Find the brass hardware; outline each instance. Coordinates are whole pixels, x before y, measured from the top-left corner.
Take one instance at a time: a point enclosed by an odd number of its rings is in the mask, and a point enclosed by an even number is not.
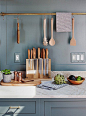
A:
[[[11,107],[10,105],[9,109],[20,109],[20,106],[16,107]]]
[[[86,15],[86,13],[71,13],[71,15]]]
[[[0,13],[1,16],[10,15],[56,15],[56,13]]]
[[[7,13],[1,12],[0,14],[1,16],[10,15],[19,15],[17,16],[22,15],[45,15],[43,16],[48,15],[56,15],[56,13]],[[86,15],[86,13],[71,13],[71,15]]]

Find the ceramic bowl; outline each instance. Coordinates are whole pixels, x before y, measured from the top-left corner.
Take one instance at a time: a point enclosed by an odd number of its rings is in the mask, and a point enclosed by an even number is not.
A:
[[[84,83],[82,82],[86,79],[85,78],[81,78],[81,80],[80,81],[70,80],[69,77],[67,79],[71,84],[78,85],[82,83]],[[76,78],[77,78],[77,77],[76,76]]]

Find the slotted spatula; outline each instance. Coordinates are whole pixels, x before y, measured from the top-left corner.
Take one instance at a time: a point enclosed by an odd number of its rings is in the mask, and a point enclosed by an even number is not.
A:
[[[74,38],[74,18],[72,18],[72,39],[70,41],[70,45],[72,46],[76,46],[76,40]]]

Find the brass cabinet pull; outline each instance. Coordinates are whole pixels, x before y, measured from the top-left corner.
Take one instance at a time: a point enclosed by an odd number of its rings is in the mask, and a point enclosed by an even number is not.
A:
[[[10,105],[9,109],[20,109],[20,106],[16,107],[11,107]]]

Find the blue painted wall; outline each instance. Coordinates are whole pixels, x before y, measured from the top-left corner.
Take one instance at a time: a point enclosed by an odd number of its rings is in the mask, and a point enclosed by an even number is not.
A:
[[[4,20],[3,21],[3,17],[0,16],[0,70],[4,69],[5,68],[9,68],[12,70],[25,70],[25,60],[27,57],[27,51],[28,49],[32,49],[34,46],[37,50],[38,47],[43,48],[48,48],[49,50],[49,58],[53,59],[52,60],[52,70],[86,70],[86,63],[80,64],[72,64],[70,61],[70,53],[73,52],[86,52],[86,16],[74,16],[75,18],[75,37],[77,44],[76,46],[70,46],[69,42],[71,38],[71,33],[57,33],[56,30],[56,23],[55,16],[53,16],[54,20],[54,38],[56,42],[56,46],[52,47],[48,45],[47,47],[43,46],[42,42],[43,40],[43,22],[44,16],[19,16],[20,26],[20,34],[21,32],[20,44],[18,45],[16,41],[17,39],[16,33],[17,27],[17,21],[13,18],[17,18],[17,16],[4,16]],[[1,4],[0,11],[0,12],[15,13],[44,13],[61,11],[59,12],[86,12],[86,1],[84,0],[80,1],[82,0],[0,0],[0,6]],[[47,36],[48,40],[50,39],[51,35],[50,20],[52,16],[45,16],[47,20]],[[14,63],[14,53],[16,52],[20,52],[21,54],[21,62],[19,63]]]

